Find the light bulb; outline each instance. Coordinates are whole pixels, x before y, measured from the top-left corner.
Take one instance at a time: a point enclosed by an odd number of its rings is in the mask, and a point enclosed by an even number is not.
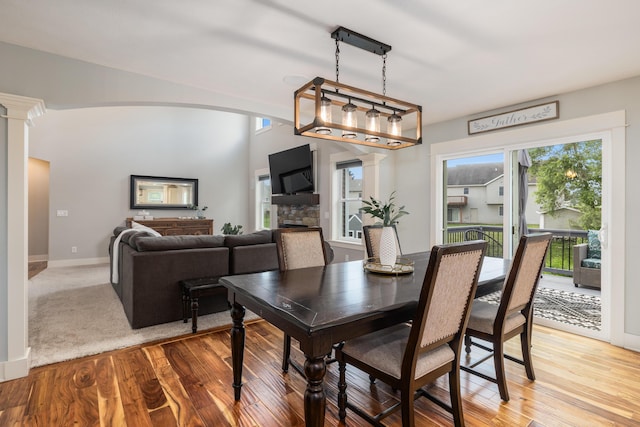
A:
[[[387,118],[387,133],[388,133],[394,136],[401,136],[402,130],[402,117],[398,115],[395,112]],[[401,142],[395,139],[389,138],[387,144],[391,146],[396,146],[401,144]]]
[[[331,100],[323,95],[320,104],[320,119],[325,123],[331,123],[332,119],[331,110]],[[324,126],[320,126],[315,129],[316,134],[317,133],[326,135],[331,133],[331,128]]]
[[[380,132],[380,112],[374,108],[372,108],[366,112],[365,127],[368,131],[375,132]],[[379,142],[380,138],[374,135],[365,135],[365,141],[372,142]]]
[[[342,122],[343,126],[348,127],[353,129],[357,128],[357,118],[356,116],[357,106],[349,102],[342,107]],[[356,138],[356,132],[353,130],[343,130],[342,137],[347,138]]]

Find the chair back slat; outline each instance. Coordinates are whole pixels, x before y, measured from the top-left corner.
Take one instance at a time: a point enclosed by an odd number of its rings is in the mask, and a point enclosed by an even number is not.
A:
[[[498,316],[508,316],[513,312],[518,311],[531,304],[537,287],[547,251],[552,237],[551,233],[539,233],[521,236],[521,238],[503,288],[503,294],[501,300]]]
[[[483,252],[481,248],[470,251],[443,255],[441,259],[433,288],[425,321],[428,326],[424,329],[421,341],[421,348],[428,345],[454,335],[459,332],[463,321],[466,307],[474,284],[477,280],[477,273],[480,269]]]
[[[327,264],[323,237],[321,228],[291,228],[279,229],[274,232],[278,254],[279,266],[281,271],[310,267],[323,266]]]
[[[470,305],[476,290],[480,271],[486,248],[486,241],[477,241],[437,245],[432,248],[418,304],[416,315],[413,322],[404,357],[402,369],[404,373],[409,375],[415,369],[415,365],[420,353],[448,342],[456,340],[457,347],[454,351],[459,352],[462,335],[468,321]]]
[[[539,279],[540,268],[544,260],[548,245],[548,241],[538,241],[529,243],[526,247],[523,256],[523,260],[515,280],[515,284],[513,289],[513,293],[508,308],[510,310],[520,307],[528,303],[531,298],[534,289]]]

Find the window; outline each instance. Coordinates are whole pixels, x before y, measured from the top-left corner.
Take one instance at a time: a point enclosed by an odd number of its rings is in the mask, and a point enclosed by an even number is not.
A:
[[[448,208],[447,211],[447,221],[450,223],[459,223],[461,222],[460,217],[460,209],[458,208]]]
[[[464,187],[463,192],[464,195],[468,195],[469,193],[469,189],[468,187]]]
[[[504,196],[504,186],[500,186],[499,189],[499,196]]]
[[[256,228],[259,230],[271,228],[271,184],[269,175],[258,175],[257,179],[258,179],[256,187],[256,223],[257,221]]]
[[[335,224],[338,230],[337,238],[340,240],[355,241],[359,243],[362,237],[362,219],[360,209],[362,205],[362,161],[358,160],[350,160],[336,163],[336,172],[338,176],[339,190],[337,201],[339,206],[337,210],[339,214]]]
[[[272,128],[271,120],[267,118],[257,117],[255,119],[255,129],[256,133],[260,133],[268,130]]]
[[[500,205],[502,206],[499,206],[499,216],[504,216],[504,206]]]

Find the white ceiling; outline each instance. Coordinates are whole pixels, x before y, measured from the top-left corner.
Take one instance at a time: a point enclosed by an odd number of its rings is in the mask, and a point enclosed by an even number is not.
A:
[[[640,0],[411,0],[325,0],[321,1],[247,0],[219,1],[185,0],[0,0],[0,41],[199,88],[234,98],[240,110],[292,120],[293,91],[316,75],[335,80],[335,42],[329,34],[340,25],[393,46],[387,60],[387,95],[422,105],[424,123],[432,123],[630,77],[640,75],[640,54],[635,50],[640,39]],[[340,59],[340,82],[375,92],[381,92],[382,57],[342,43]],[[284,82],[288,76],[297,83]]]

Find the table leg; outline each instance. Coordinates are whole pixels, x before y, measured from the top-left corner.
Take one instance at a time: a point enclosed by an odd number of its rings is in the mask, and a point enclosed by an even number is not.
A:
[[[191,305],[192,315],[192,332],[195,333],[197,332],[197,321],[199,305],[199,299],[198,297],[194,297],[193,296]]]
[[[305,420],[306,426],[322,427],[324,425],[326,402],[326,397],[324,392],[323,381],[326,371],[326,365],[324,356],[314,357],[307,356],[304,367],[305,375],[307,379],[307,387],[305,393],[304,400]]]
[[[234,397],[236,401],[240,400],[242,381],[242,376],[243,360],[245,340],[245,329],[243,321],[245,313],[245,308],[237,303],[233,303],[231,310],[231,316],[233,321],[233,325],[231,331],[232,366],[233,368],[233,379]]]

